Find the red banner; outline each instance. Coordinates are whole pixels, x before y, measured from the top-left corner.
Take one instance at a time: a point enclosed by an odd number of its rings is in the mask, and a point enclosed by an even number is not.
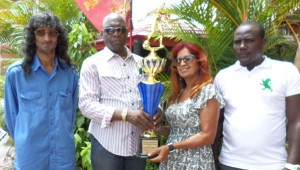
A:
[[[130,7],[130,0],[75,0],[76,3],[90,21],[97,29],[100,32],[102,28],[102,21],[104,17],[110,13],[115,12],[117,12],[122,13],[127,12]],[[126,8],[126,10],[123,9]]]

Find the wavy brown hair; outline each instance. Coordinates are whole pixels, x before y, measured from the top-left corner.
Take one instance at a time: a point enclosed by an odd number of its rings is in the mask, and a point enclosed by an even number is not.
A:
[[[194,98],[197,93],[201,90],[203,86],[213,81],[213,79],[211,75],[211,71],[209,65],[207,55],[203,48],[195,44],[186,42],[179,42],[173,47],[171,56],[170,58],[172,62],[173,63],[176,58],[177,58],[178,52],[185,48],[186,48],[190,51],[189,52],[195,56],[195,60],[198,64],[199,71],[200,77],[192,86],[191,98]],[[185,88],[186,86],[185,80],[181,78],[178,73],[177,67],[173,64],[171,64],[170,69],[171,69],[171,73],[170,78],[172,91],[168,100],[167,105],[168,106],[172,104],[176,101],[179,94],[180,94],[181,90]]]

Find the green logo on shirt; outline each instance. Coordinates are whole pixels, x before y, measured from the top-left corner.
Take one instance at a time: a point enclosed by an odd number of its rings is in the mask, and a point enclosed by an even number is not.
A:
[[[269,79],[263,80],[262,79],[262,83],[260,85],[264,86],[263,87],[262,91],[263,90],[269,89],[271,92],[273,91],[271,85],[271,79],[267,78]]]

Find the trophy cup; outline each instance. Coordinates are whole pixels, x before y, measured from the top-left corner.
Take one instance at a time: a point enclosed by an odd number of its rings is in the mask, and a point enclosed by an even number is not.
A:
[[[138,84],[138,88],[140,93],[143,105],[144,111],[150,115],[152,118],[157,112],[158,108],[162,94],[164,90],[164,85],[160,82],[155,79],[155,76],[160,72],[161,72],[165,65],[165,59],[161,59],[156,53],[156,49],[157,50],[163,47],[164,46],[156,47],[152,47],[148,46],[148,49],[150,49],[150,52],[148,56],[143,59],[141,65],[143,70],[146,74],[147,75],[146,79]],[[140,146],[138,156],[144,158],[148,158],[148,153],[149,153],[159,146],[159,137],[152,131],[154,130],[148,130],[143,133],[141,137]]]
[[[162,11],[164,6],[164,2],[160,7],[160,8],[154,11],[156,15],[154,22],[152,25],[151,31],[149,35],[143,44],[143,48],[150,51],[149,55],[143,59],[140,63],[143,71],[146,75],[145,81],[139,82],[138,87],[142,101],[144,110],[147,113],[152,117],[157,113],[161,97],[164,90],[164,85],[160,82],[155,79],[155,76],[162,71],[166,63],[166,60],[159,57],[156,53],[157,50],[164,48],[163,43],[162,45],[163,35],[162,36],[163,31],[161,22],[162,16]],[[155,134],[153,130],[149,130],[144,132],[141,136],[139,151],[137,155],[142,158],[149,158],[147,154],[151,152],[159,146],[159,137]],[[150,43],[150,39],[153,35],[157,30],[159,34],[159,47],[151,47]]]
[[[146,79],[138,84],[138,87],[142,101],[144,110],[147,113],[152,117],[157,113],[158,108],[162,94],[164,90],[164,85],[160,82],[155,79],[156,75],[161,72],[165,65],[166,60],[159,57],[156,53],[157,50],[164,48],[162,41],[163,38],[161,29],[160,32],[159,39],[160,37],[159,46],[157,47],[151,47],[150,43],[150,39],[156,30],[157,26],[160,30],[161,26],[160,19],[157,14],[157,17],[154,23],[150,34],[143,44],[143,48],[150,51],[149,55],[141,61],[141,66],[146,75]],[[149,158],[147,153],[149,153],[159,146],[159,138],[152,130],[148,130],[143,133],[141,137],[140,144],[139,152],[137,155],[142,158]]]

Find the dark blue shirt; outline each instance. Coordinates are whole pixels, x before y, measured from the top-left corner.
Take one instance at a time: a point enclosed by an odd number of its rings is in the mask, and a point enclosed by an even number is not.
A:
[[[36,169],[43,170],[75,170],[75,155],[74,132],[74,123],[76,115],[78,88],[78,74],[76,70],[63,62],[63,67],[58,65],[58,60],[55,58],[55,65],[51,74],[46,71],[41,64],[37,56],[35,56],[31,68],[31,74],[25,75],[21,65],[21,61],[15,63],[9,67],[6,74],[5,91],[5,121],[11,136],[14,140],[16,152],[15,163],[15,169],[30,170]]]

